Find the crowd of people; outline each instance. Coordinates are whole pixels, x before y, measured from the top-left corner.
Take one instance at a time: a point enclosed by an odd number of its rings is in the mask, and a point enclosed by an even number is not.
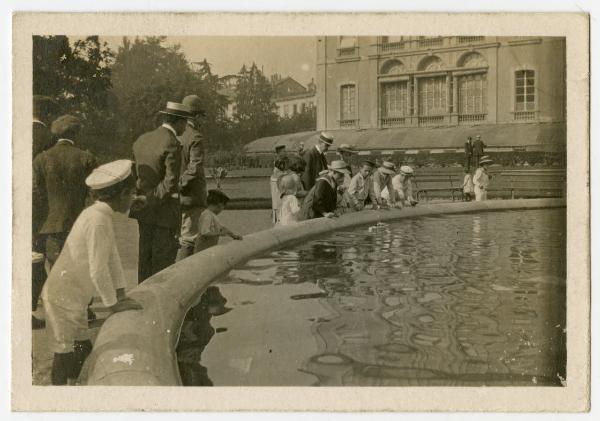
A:
[[[328,162],[326,153],[335,141],[330,133],[322,132],[316,145],[305,151],[303,143],[293,156],[286,156],[285,145],[279,144],[275,145],[276,157],[271,178],[272,220],[275,225],[290,225],[303,220],[322,217],[335,217],[346,213],[372,209],[402,208],[406,206],[415,206],[418,202],[415,197],[413,183],[414,171],[412,167],[407,165],[396,166],[393,162],[383,160],[378,166],[373,160],[363,158],[355,169],[350,163],[357,151],[347,144],[342,144],[337,147],[338,159]],[[493,162],[488,156],[483,155],[484,145],[479,135],[474,143],[470,137],[465,146],[466,161],[463,189],[466,200],[471,200],[471,194],[479,201],[485,200],[489,179],[487,168]],[[477,168],[474,175],[470,174],[472,165]]]
[[[123,159],[101,165],[93,154],[78,147],[83,123],[78,117],[68,114],[56,118],[56,105],[50,98],[34,96],[33,106],[32,285],[32,328],[47,327],[54,356],[51,378],[53,384],[60,385],[78,377],[82,365],[92,348],[87,323],[96,317],[90,309],[94,296],[99,296],[104,306],[111,312],[142,309],[142,305],[126,295],[122,264],[116,245],[113,218],[117,212],[138,220],[139,233],[138,284],[174,263],[217,244],[220,237],[243,238],[223,225],[218,218],[230,199],[219,189],[208,190],[204,170],[204,142],[199,128],[204,114],[199,96],[189,95],[180,102],[168,102],[162,111],[162,125],[142,135],[132,145],[133,160]],[[288,157],[284,145],[277,145],[272,180],[273,222],[278,225],[290,225],[302,220],[323,217],[331,218],[346,213],[370,209],[400,208],[417,204],[413,194],[413,169],[405,164],[397,168],[393,162],[383,161],[379,166],[373,160],[363,159],[355,169],[349,163],[357,152],[345,143],[337,148],[338,158],[329,163],[325,155],[335,140],[330,134],[322,132],[316,145],[306,150],[303,145],[296,155]],[[486,167],[491,161],[483,155],[475,155],[473,162],[478,168],[472,179],[465,177],[465,184],[474,185],[476,200],[484,200],[488,181]],[[34,314],[41,296],[44,306],[45,320],[38,319]],[[465,167],[470,178],[471,159]]]

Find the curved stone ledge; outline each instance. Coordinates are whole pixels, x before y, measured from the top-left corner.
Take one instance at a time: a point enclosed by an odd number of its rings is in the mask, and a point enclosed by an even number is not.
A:
[[[114,314],[105,321],[94,344],[94,349],[87,361],[81,376],[82,383],[92,385],[181,385],[175,351],[182,322],[189,308],[196,303],[208,285],[227,273],[233,268],[255,256],[280,247],[287,246],[329,232],[349,227],[407,218],[444,214],[469,213],[493,211],[567,207],[564,199],[525,199],[513,200],[432,204],[397,210],[366,211],[349,214],[333,219],[322,218],[303,222],[295,226],[279,227],[248,235],[241,241],[233,241],[225,245],[213,247],[175,264],[150,278],[130,292],[130,296],[140,302],[145,309],[141,311],[131,311]]]

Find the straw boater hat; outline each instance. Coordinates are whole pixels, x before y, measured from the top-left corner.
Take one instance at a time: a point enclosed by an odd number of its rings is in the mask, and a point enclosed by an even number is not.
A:
[[[333,136],[330,134],[325,132],[321,132],[319,137],[319,141],[326,144],[331,145],[333,144],[334,140]]]
[[[182,101],[182,104],[188,106],[193,114],[196,115],[205,115],[205,110],[203,109],[201,99],[196,95],[189,95],[185,97],[184,97]]]
[[[485,164],[489,164],[493,163],[493,160],[490,159],[489,156],[486,155],[481,158],[479,162],[479,165]]]
[[[283,148],[286,148],[286,145],[281,143],[276,143],[275,146],[275,151],[277,151]]]
[[[100,190],[114,185],[127,179],[132,173],[132,166],[133,162],[129,160],[118,160],[100,166],[94,169],[90,175],[85,180],[86,185],[93,190]]]
[[[329,170],[341,173],[346,175],[350,175],[350,171],[348,169],[348,165],[345,161],[339,160],[335,160],[337,161],[332,161],[330,165],[328,166]]]
[[[187,105],[179,103],[168,101],[166,107],[164,110],[159,111],[159,113],[164,114],[171,115],[183,118],[189,118],[193,116],[193,112],[191,108]]]
[[[342,152],[352,153],[353,154],[358,152],[351,146],[347,144],[343,143],[337,149],[337,151],[341,153]]]
[[[391,162],[385,160],[379,168],[380,171],[385,174],[391,175],[396,173],[396,169],[395,165]]]
[[[400,171],[402,174],[409,175],[414,175],[414,170],[409,166],[405,165],[400,167]]]

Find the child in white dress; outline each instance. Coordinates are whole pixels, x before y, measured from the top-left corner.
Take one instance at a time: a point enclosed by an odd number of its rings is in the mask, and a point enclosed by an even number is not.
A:
[[[281,194],[280,219],[278,225],[284,226],[294,224],[298,222],[300,209],[300,203],[296,195],[298,190],[298,186],[292,178],[284,177],[281,181],[280,188],[282,193]]]

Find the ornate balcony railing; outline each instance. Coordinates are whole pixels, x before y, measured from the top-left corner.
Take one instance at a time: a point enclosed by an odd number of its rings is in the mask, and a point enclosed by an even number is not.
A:
[[[380,119],[381,127],[387,128],[388,127],[395,127],[404,126],[406,123],[406,118],[404,117],[384,117]]]
[[[420,127],[421,126],[436,126],[441,125],[444,123],[445,119],[444,115],[441,115],[437,116],[420,116],[418,119]]]
[[[416,44],[420,47],[435,47],[442,46],[443,44],[443,37],[437,37],[433,38],[428,38],[418,39]]]
[[[458,116],[458,120],[459,124],[472,123],[485,121],[486,117],[486,113],[481,113],[479,114],[463,114]]]
[[[338,121],[341,128],[352,128],[357,126],[359,120],[357,119],[342,119]]]
[[[463,44],[477,42],[483,41],[486,38],[483,36],[459,36],[458,35],[457,40],[459,44]]]
[[[337,48],[338,55],[338,57],[352,57],[358,55],[358,48],[359,47],[356,46],[352,47]]]
[[[536,112],[534,111],[517,111],[519,112],[514,112],[514,120],[536,120]]]

